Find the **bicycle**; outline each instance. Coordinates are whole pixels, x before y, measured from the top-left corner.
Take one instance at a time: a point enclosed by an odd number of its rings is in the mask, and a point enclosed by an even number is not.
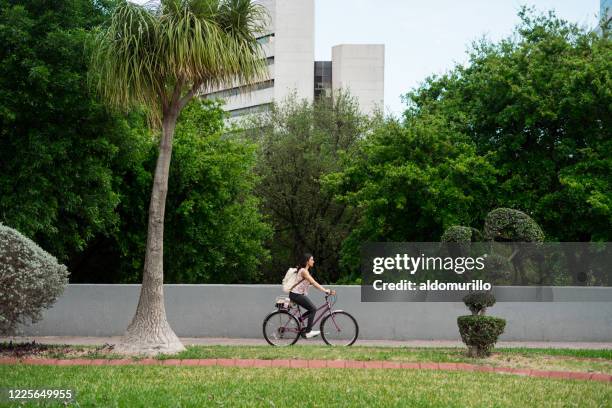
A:
[[[266,316],[263,322],[263,336],[271,346],[287,346],[295,344],[303,334],[307,317],[302,314],[299,306],[284,296],[281,303],[277,300],[276,306],[278,310],[272,312]],[[326,344],[334,346],[350,346],[357,340],[359,329],[357,322],[352,315],[342,310],[331,310],[337,299],[337,295],[325,295],[325,303],[316,310],[313,326],[321,319],[320,328],[321,336]]]

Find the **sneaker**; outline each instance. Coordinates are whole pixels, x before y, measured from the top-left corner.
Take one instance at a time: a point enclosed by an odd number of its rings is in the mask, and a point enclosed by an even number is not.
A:
[[[312,331],[307,332],[305,335],[306,338],[311,338],[319,335],[320,333],[320,331],[310,330]]]

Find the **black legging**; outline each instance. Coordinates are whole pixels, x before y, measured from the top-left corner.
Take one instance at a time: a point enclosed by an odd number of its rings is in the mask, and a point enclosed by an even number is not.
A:
[[[290,292],[289,295],[290,300],[307,309],[307,312],[303,316],[308,316],[307,326],[305,331],[308,332],[311,330],[316,312],[316,307],[312,301],[306,296],[301,294],[297,294],[293,292]]]

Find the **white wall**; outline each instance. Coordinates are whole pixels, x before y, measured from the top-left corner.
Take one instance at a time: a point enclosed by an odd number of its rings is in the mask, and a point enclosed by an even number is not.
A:
[[[225,97],[225,109],[229,111],[271,102],[275,100],[280,102],[290,94],[295,92],[300,99],[304,98],[311,101],[314,93],[314,0],[260,0],[257,2],[267,8],[269,19],[267,33],[273,33],[262,46],[265,57],[274,57],[274,63],[268,67],[268,79],[274,79],[274,87],[269,89],[254,91],[235,96]]]
[[[527,299],[536,300],[539,296],[533,297],[534,288],[508,287],[495,287],[498,303],[486,312],[491,315],[505,318],[508,324],[500,340],[517,341],[612,341],[612,288],[565,287],[561,288],[536,288],[542,298],[556,301],[503,302],[504,297],[515,300],[525,294]],[[275,297],[282,294],[280,283],[276,285],[164,285],[166,311],[170,325],[179,336],[262,338],[262,323],[265,316],[272,311]],[[361,302],[361,288],[357,286],[331,286],[338,291],[338,301],[334,308],[347,310],[356,318],[360,327],[360,338],[398,340],[421,339],[460,340],[456,317],[470,313],[462,302],[387,302],[369,303]],[[25,329],[25,335],[72,336],[109,336],[122,334],[132,319],[138,302],[140,285],[70,284],[52,308],[44,312],[42,321]],[[320,292],[312,290],[311,297],[317,305],[324,301]],[[593,301],[570,301],[580,299]]]
[[[344,89],[349,91],[358,101],[362,112],[371,114],[376,107],[383,109],[384,104],[384,45],[378,44],[359,45],[355,44],[345,44],[332,47],[332,90]]]
[[[236,109],[268,103],[272,101],[274,96],[274,88],[266,88],[264,89],[257,90],[250,92],[241,94],[237,96],[226,98],[224,98],[225,102],[224,109],[228,111]]]
[[[295,90],[299,98],[304,98],[311,101],[314,95],[314,0],[276,0],[275,13],[276,17],[275,28],[275,92],[274,97],[279,103]]]

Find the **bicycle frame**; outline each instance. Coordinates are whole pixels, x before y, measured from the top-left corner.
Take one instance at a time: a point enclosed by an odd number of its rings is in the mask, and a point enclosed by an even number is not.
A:
[[[315,310],[315,317],[313,321],[313,327],[326,315],[332,314],[332,320],[336,329],[340,330],[334,319],[331,308],[331,304],[328,297],[325,298],[325,303]],[[300,328],[300,330],[304,328],[303,323],[308,317],[303,316],[301,312],[299,304],[295,304],[295,310],[290,312],[290,314],[297,318]],[[321,313],[318,313],[323,310],[325,310]],[[341,311],[340,309],[336,311]]]

